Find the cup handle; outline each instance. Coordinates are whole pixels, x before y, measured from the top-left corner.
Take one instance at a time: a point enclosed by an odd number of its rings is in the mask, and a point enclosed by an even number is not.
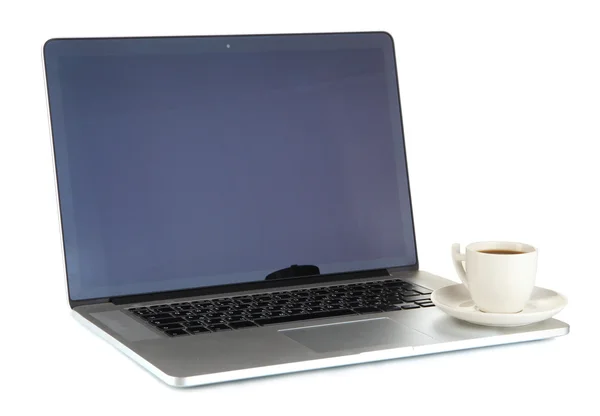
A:
[[[460,244],[454,243],[452,246],[452,257],[455,268],[460,279],[465,286],[468,287],[467,277],[464,264],[462,263],[466,261],[466,255],[460,252]]]

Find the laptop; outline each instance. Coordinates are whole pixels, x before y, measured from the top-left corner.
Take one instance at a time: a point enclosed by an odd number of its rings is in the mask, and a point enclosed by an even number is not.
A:
[[[447,316],[431,302],[431,292],[454,282],[419,269],[393,43],[387,32],[319,34],[177,37],[50,39],[43,48],[69,304],[76,319],[168,385],[183,387],[552,337],[567,334],[569,325],[554,319],[522,327],[496,328],[473,325]]]

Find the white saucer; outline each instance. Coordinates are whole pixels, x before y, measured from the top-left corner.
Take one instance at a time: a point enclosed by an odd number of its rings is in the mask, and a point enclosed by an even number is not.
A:
[[[549,319],[563,309],[567,304],[566,297],[554,291],[538,287],[534,288],[531,298],[521,312],[512,314],[490,313],[482,312],[477,309],[467,289],[461,284],[456,284],[437,289],[431,295],[431,301],[443,311],[452,317],[476,324],[487,326],[511,327],[527,325]]]

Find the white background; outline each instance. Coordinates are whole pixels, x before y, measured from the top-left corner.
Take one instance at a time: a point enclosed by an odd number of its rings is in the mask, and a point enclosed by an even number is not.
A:
[[[0,9],[0,281],[2,320],[0,351],[0,414],[38,413],[87,414],[395,414],[542,414],[589,408],[597,397],[598,353],[599,228],[600,82],[600,15],[598,3],[574,1],[434,2],[386,2],[373,0],[357,2],[224,1],[196,2],[56,1],[2,2]],[[388,30],[395,38],[420,261],[423,269],[457,280],[449,256],[450,243],[500,238],[527,242],[540,247],[538,284],[566,293],[571,303],[558,317],[571,324],[571,335],[554,340],[437,355],[218,385],[182,391],[167,387],[72,320],[66,300],[41,59],[41,44],[50,37],[263,33]]]

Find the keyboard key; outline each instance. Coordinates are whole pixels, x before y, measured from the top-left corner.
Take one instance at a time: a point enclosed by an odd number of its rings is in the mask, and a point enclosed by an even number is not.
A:
[[[208,333],[212,332],[210,330],[203,326],[194,326],[192,327],[187,327],[186,329],[188,333],[193,334]]]
[[[402,305],[402,309],[416,309],[420,308],[420,306],[415,304],[404,304],[406,305]]]
[[[307,314],[296,315],[281,317],[274,317],[259,319],[254,320],[254,322],[262,326],[266,325],[277,324],[299,321],[304,320],[316,319],[340,316],[348,315],[352,315],[355,313],[350,310],[337,310],[335,311],[331,311],[319,312]]]
[[[424,304],[431,303],[431,300],[429,299],[425,299],[427,300],[417,300],[413,302],[420,305]],[[409,299],[412,300],[412,299],[413,298]]]
[[[402,292],[401,290],[401,295],[406,298],[406,297],[421,296],[420,293],[414,291],[408,290],[403,290]]]
[[[158,328],[164,331],[169,330],[178,329],[183,328],[181,324],[177,323],[171,323],[169,324],[157,324]]]
[[[435,306],[435,304],[431,302],[427,303],[421,303],[420,306],[423,307],[431,307]]]
[[[176,312],[174,311],[176,310],[169,306],[164,306],[160,307],[154,307],[153,310],[160,313],[165,313]]]
[[[171,330],[166,330],[165,333],[170,336],[173,337],[181,336],[184,335],[188,335],[188,334],[185,330],[181,329],[173,329]]]
[[[192,320],[190,321],[189,321],[181,323],[183,325],[187,327],[191,327],[204,325],[202,320]]]
[[[167,324],[183,322],[186,321],[182,318],[178,317],[169,317],[171,318],[167,318],[156,320],[151,321],[152,324],[158,326]]]
[[[151,315],[155,313],[151,310],[147,308],[136,308],[134,309],[128,309],[132,312],[137,315]]]
[[[151,315],[144,315],[142,318],[149,321],[153,321],[163,319],[173,318],[172,317],[170,314],[153,314]]]
[[[428,301],[430,301],[430,297],[429,295],[425,295],[411,296],[407,297],[406,295],[402,295],[402,298],[409,302]]]
[[[254,323],[249,321],[238,321],[234,322],[229,322],[228,325],[234,329],[238,329],[250,327],[254,327],[258,326]]]
[[[191,302],[192,305],[199,306],[204,306],[212,303],[212,301],[208,300],[201,300],[199,301],[195,301]]]

